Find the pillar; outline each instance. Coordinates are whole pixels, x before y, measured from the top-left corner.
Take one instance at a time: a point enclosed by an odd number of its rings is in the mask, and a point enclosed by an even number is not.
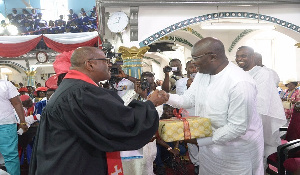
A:
[[[29,70],[24,73],[27,75],[27,86],[30,86],[35,87],[35,75],[37,72],[33,70],[31,71]]]
[[[118,52],[122,54],[121,56],[123,61],[123,63],[122,68],[124,72],[130,76],[140,79],[142,71],[142,58],[143,58],[145,53],[151,48],[147,46],[141,48],[133,47],[129,48],[122,46],[120,46]]]

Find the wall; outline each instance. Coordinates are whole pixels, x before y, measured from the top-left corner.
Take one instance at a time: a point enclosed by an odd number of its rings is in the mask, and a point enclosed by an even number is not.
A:
[[[187,7],[183,6],[181,7],[173,6],[169,7],[165,6],[161,6],[151,7],[147,6],[139,7],[139,16],[138,20],[139,24],[139,42],[140,42],[154,34],[178,22],[194,17],[212,13],[223,12],[247,12],[263,14],[277,18],[300,26],[300,4],[296,5],[265,6],[255,7],[240,7],[236,6],[232,7],[228,6],[225,7],[202,6]],[[279,72],[282,79],[287,79],[290,77],[300,80],[299,58],[300,60],[299,50],[294,45],[295,43],[300,42],[300,34],[288,29],[279,27],[279,28],[275,30],[282,32],[280,33],[274,34],[274,39],[266,41],[272,43],[271,47],[272,53],[270,53],[272,57],[268,64],[268,67],[272,68]],[[201,33],[204,37],[211,36],[218,38],[225,44],[226,53],[231,61],[233,61],[237,47],[248,43],[245,40],[238,43],[231,53],[227,51],[233,41],[239,33],[231,31],[216,32],[212,31],[201,31]],[[112,42],[118,47],[119,45],[136,44],[136,42],[130,42],[128,37],[129,33],[129,28],[123,32],[123,38],[124,42],[120,44],[120,40],[116,39]],[[106,12],[123,11],[128,14],[129,7],[116,8],[115,6],[110,8],[106,8]],[[106,35],[108,38],[112,38],[113,34],[106,28]],[[260,40],[260,38],[256,36],[255,40]],[[284,48],[285,44],[289,49]],[[184,53],[186,57],[189,54]],[[292,65],[290,67],[286,64]],[[226,20],[230,22],[230,19]],[[258,42],[262,44],[262,41]]]
[[[78,14],[80,12],[81,8],[84,8],[88,15],[89,15],[91,10],[92,10],[96,3],[96,1],[94,0],[68,0],[69,6],[69,8],[73,9],[74,12]]]
[[[211,7],[207,6],[203,7],[197,6],[199,7],[168,7],[163,6],[159,7],[139,7],[139,42],[145,39],[151,35],[171,25],[184,20],[194,17],[206,14],[220,12],[232,12],[230,11],[239,12],[247,12],[258,13],[257,7],[236,7],[238,6],[232,7]],[[279,6],[259,6],[259,13],[275,17],[295,24],[300,26],[300,9],[300,5],[283,5]],[[287,10],[281,10],[285,8]]]
[[[22,1],[23,0],[4,0],[2,1],[6,3],[0,4],[0,10],[5,17],[7,14],[12,13],[12,8],[21,8],[16,10],[19,12],[17,13],[21,14],[22,12],[22,8],[25,8],[26,7]],[[40,8],[40,0],[30,0],[30,3],[32,7],[36,8]],[[5,9],[5,5],[6,7],[6,12]],[[26,0],[27,2],[29,1],[27,0]]]

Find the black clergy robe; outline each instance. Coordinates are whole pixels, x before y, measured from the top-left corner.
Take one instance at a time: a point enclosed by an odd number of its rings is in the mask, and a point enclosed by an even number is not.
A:
[[[107,171],[106,152],[129,150],[139,149],[148,143],[157,130],[159,118],[156,109],[151,101],[141,102],[134,100],[128,106],[124,106],[121,98],[113,91],[99,87],[78,79],[64,79],[47,104],[42,114],[34,145],[30,167],[30,175],[87,175],[106,175]]]

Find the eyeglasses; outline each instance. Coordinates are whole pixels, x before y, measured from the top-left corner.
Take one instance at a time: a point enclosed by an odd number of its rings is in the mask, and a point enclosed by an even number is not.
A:
[[[196,60],[202,58],[203,56],[210,55],[217,55],[213,53],[206,53],[199,56],[197,56],[193,57],[192,55],[192,60],[193,58],[195,62]]]
[[[234,57],[239,58],[245,58],[249,56],[245,54],[241,54],[243,55],[237,55]]]
[[[107,64],[112,64],[111,59],[107,58],[92,58],[85,61],[96,60],[105,60]]]

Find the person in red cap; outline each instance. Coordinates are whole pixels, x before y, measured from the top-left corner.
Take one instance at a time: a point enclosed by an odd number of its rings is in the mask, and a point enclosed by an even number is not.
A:
[[[34,106],[31,98],[29,97],[31,96],[25,95],[21,95],[20,98],[22,102],[23,107],[25,112],[25,117],[32,115],[34,111]]]
[[[25,93],[28,93],[28,89],[26,87],[22,87],[18,90],[20,94],[21,95],[25,95]]]
[[[55,89],[49,88],[48,90],[47,88],[46,96],[47,97],[45,97],[41,100],[40,101],[35,103],[35,108],[34,115],[40,114],[40,115],[42,114],[42,110],[46,107],[48,101],[52,95],[55,91]]]
[[[44,97],[46,97],[46,93],[48,89],[47,87],[40,87],[36,88],[35,92],[36,96],[34,102],[36,103],[43,100],[47,100],[48,99]]]

